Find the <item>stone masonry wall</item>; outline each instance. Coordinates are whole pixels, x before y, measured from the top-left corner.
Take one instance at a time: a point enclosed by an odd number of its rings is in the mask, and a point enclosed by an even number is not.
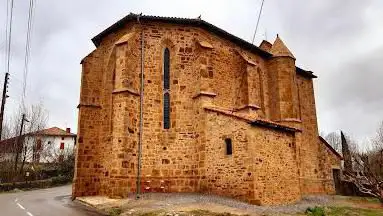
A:
[[[101,167],[98,162],[102,154],[99,139],[99,127],[101,124],[100,112],[101,108],[100,104],[101,78],[102,73],[100,61],[101,57],[99,50],[94,51],[83,60],[82,65],[81,90],[80,95],[78,126],[78,131],[76,153],[75,175],[73,187],[73,196],[77,196],[94,195],[99,194],[100,184],[100,175],[99,170]]]
[[[277,84],[273,77],[274,70],[270,70],[267,60],[256,54],[243,50],[235,44],[199,28],[187,26],[152,22],[143,22],[144,44],[144,103],[143,116],[142,173],[141,185],[144,192],[156,191],[169,192],[211,192],[237,198],[258,204],[277,204],[297,201],[302,194],[330,191],[331,185],[324,189],[323,180],[329,181],[328,169],[333,160],[327,160],[327,151],[321,151],[318,135],[312,84],[312,80],[293,74],[291,92],[293,101],[289,106],[290,117],[301,117],[302,132],[293,133],[251,126],[249,122],[226,116],[222,116],[203,108],[210,104],[234,112],[241,106],[255,105],[257,117],[269,120],[275,116],[277,100],[273,94],[275,90],[270,83]],[[77,150],[76,171],[73,188],[73,196],[104,195],[115,197],[125,197],[130,193],[136,191],[136,186],[139,128],[139,100],[141,45],[141,26],[133,21],[105,37],[97,48],[82,61],[83,67],[79,111],[78,143]],[[165,48],[170,49],[170,129],[164,129],[163,124],[164,89],[163,84],[163,53]],[[233,139],[233,155],[229,157],[223,154],[223,140],[226,136]]]
[[[300,199],[298,172],[294,134],[253,126],[242,120],[237,119],[233,117],[209,111],[206,121],[207,136],[206,147],[207,187],[210,192],[217,194],[229,196],[247,201],[252,203],[265,205],[285,203],[291,203]],[[232,139],[233,151],[232,155],[226,155],[225,142],[226,137]]]
[[[335,194],[335,187],[333,175],[333,169],[335,169],[340,170],[341,168],[339,161],[340,159],[320,140],[319,139],[320,152],[320,156],[319,160],[322,165],[323,169],[321,170],[321,174],[320,178],[323,179],[324,191],[328,194]]]
[[[302,76],[297,76],[300,106],[300,113],[302,124],[302,131],[299,154],[300,166],[301,190],[302,194],[328,193],[332,193],[334,190],[332,174],[332,167],[341,162],[332,152],[323,149],[327,148],[318,138],[318,130],[315,106],[315,101],[314,97],[313,84],[313,80]]]

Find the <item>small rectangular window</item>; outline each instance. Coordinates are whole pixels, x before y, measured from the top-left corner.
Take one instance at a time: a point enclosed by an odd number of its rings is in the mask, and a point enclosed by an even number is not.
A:
[[[64,149],[64,143],[60,143],[60,149]]]
[[[64,140],[66,138],[63,137],[60,139]]]
[[[226,150],[226,155],[232,155],[232,140],[230,138],[226,138],[225,140]]]

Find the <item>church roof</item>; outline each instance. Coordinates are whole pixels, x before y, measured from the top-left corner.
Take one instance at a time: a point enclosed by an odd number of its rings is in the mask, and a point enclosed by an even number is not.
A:
[[[236,44],[242,48],[266,58],[269,58],[273,56],[272,52],[269,52],[238,37],[226,31],[199,18],[190,18],[168,17],[142,15],[130,13],[94,37],[93,36],[92,41],[97,48],[99,46],[103,38],[112,33],[118,29],[123,27],[127,23],[131,21],[135,21],[139,20],[144,22],[147,21],[151,21],[168,23],[179,24],[197,27],[204,29],[210,32],[228,40]],[[296,68],[297,73],[309,78],[317,78],[311,71],[307,71],[297,67]],[[281,40],[277,37],[275,49],[283,44],[284,47],[286,47]],[[290,51],[288,52],[292,55]],[[280,52],[275,52],[280,54]]]
[[[274,57],[290,57],[295,59],[294,55],[291,52],[280,38],[278,34],[277,37],[272,46],[270,50]]]
[[[97,48],[99,46],[103,38],[109,34],[122,27],[130,21],[137,21],[138,19],[141,21],[149,21],[164,22],[169,23],[180,24],[192,26],[199,27],[213,33],[226,39],[252,52],[254,52],[264,57],[271,57],[271,54],[248,42],[240,38],[229,33],[224,30],[205,21],[199,18],[188,18],[168,17],[154,16],[134,14],[135,13],[131,13],[109,27],[94,37],[92,41]]]

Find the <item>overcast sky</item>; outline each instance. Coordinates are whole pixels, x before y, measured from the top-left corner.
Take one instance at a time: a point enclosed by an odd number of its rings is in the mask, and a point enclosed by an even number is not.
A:
[[[274,42],[277,32],[296,57],[298,66],[312,71],[319,77],[315,82],[317,111],[320,131],[329,132],[342,129],[357,138],[362,140],[374,134],[379,123],[383,118],[383,0],[337,0],[296,0],[292,1],[274,0],[265,0],[264,7],[256,40],[257,45],[263,38]],[[202,14],[202,19],[250,42],[254,30],[261,0],[213,1],[198,0],[186,1],[170,1],[91,0],[36,0],[35,15],[33,25],[30,68],[28,76],[27,98],[29,103],[42,101],[49,112],[49,126],[77,128],[77,108],[79,97],[81,66],[79,61],[94,49],[91,38],[130,12],[153,15],[195,18]],[[26,37],[28,6],[28,0],[14,0],[14,16],[12,40],[11,79],[8,103],[6,108],[7,114],[12,112],[20,101],[22,90],[24,51]],[[3,79],[4,67],[6,0],[1,0],[0,5],[0,58],[1,79]]]

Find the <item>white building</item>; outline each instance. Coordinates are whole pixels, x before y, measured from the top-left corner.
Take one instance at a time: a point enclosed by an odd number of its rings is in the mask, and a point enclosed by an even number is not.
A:
[[[72,155],[74,151],[76,139],[76,134],[71,133],[69,127],[65,130],[61,129],[57,127],[50,128],[39,131],[33,133],[23,134],[21,141],[18,137],[14,137],[0,142],[0,161],[9,160],[14,160],[16,157],[16,144],[19,143],[19,161],[23,161],[24,157],[26,162],[41,163],[47,163],[60,162],[64,160],[68,155]]]

